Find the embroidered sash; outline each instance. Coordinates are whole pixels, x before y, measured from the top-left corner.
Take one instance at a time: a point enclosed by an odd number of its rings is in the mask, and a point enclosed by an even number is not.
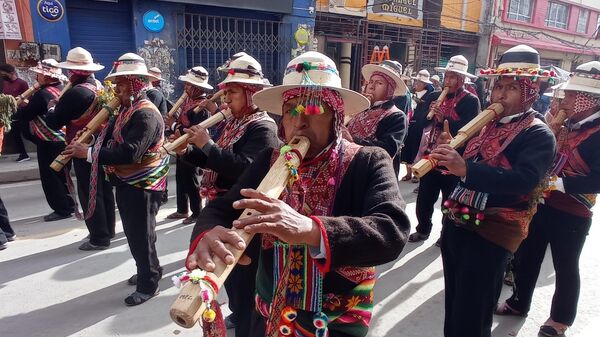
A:
[[[376,132],[380,122],[387,117],[396,112],[401,111],[395,106],[393,106],[388,109],[385,109],[380,106],[365,110],[361,112],[351,119],[347,126],[348,130],[353,137],[357,137],[363,139],[372,140],[376,140]]]
[[[84,82],[73,87],[82,87],[87,89],[93,92],[95,96],[93,101],[85,112],[78,118],[69,122],[66,127],[66,141],[69,142],[75,138],[77,132],[86,126],[99,110],[97,109],[98,97],[98,92],[101,88],[95,85],[90,83]]]
[[[35,119],[29,122],[29,126],[31,134],[35,135],[39,139],[43,141],[52,142],[65,142],[65,129],[64,127],[58,130],[54,130],[48,126],[42,116],[37,115]],[[48,86],[43,89],[50,93],[52,95],[52,99],[50,100],[48,108],[52,105],[54,105],[54,101],[57,99],[60,94],[60,89],[54,86]]]

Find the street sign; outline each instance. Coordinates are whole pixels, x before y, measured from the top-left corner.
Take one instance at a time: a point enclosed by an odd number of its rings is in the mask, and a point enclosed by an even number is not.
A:
[[[165,23],[163,15],[157,11],[151,10],[144,13],[143,18],[143,24],[147,31],[156,33],[162,31],[165,25]]]

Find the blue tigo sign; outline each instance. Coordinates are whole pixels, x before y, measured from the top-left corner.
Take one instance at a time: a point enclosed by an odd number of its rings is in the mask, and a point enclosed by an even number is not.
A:
[[[143,16],[143,24],[146,29],[151,32],[159,32],[163,30],[165,23],[163,15],[159,13],[160,12],[153,10],[151,10],[146,12]]]
[[[40,16],[46,20],[52,22],[56,22],[62,19],[64,12],[64,8],[60,1],[56,0],[40,0],[37,4],[37,11]]]

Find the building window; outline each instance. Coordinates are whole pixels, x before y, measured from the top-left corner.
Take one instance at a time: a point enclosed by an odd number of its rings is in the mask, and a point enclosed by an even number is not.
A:
[[[509,5],[508,12],[507,14],[509,19],[527,22],[531,22],[532,4],[533,0],[510,0]]]
[[[545,26],[565,29],[567,28],[569,7],[566,5],[560,3],[550,2],[549,5],[547,15],[545,22]]]
[[[578,18],[576,31],[579,33],[587,33],[587,29],[589,17],[589,11],[586,9],[580,8]]]

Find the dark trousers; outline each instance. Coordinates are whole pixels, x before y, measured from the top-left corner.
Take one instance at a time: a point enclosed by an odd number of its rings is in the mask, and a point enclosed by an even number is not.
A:
[[[22,121],[16,120],[11,121],[11,130],[8,134],[15,147],[15,148],[20,155],[27,155],[27,153],[22,135],[22,134],[27,132],[28,123]]]
[[[193,166],[188,163],[177,158],[176,165],[176,186],[177,208],[177,212],[182,213],[187,213],[190,209],[193,216],[198,216],[201,209],[201,200],[199,192],[199,179],[202,179],[199,175],[199,168]]]
[[[444,270],[445,286],[445,310],[444,337],[490,337],[493,318],[493,313],[501,291],[504,271],[510,252],[481,237],[475,232],[456,227],[454,223],[445,219],[441,250]]]
[[[160,204],[162,191],[151,191],[138,188],[125,184],[121,184],[116,187],[116,199],[122,221],[125,234],[127,238],[131,253],[136,263],[137,269],[137,284],[136,291],[145,294],[153,294],[157,289],[161,274],[160,266],[155,245],[157,237],[155,231],[156,221],[156,217]]]
[[[96,203],[95,210],[92,216],[85,221],[90,235],[90,243],[94,245],[105,246],[110,245],[110,240],[115,234],[115,202],[112,185],[106,180],[104,170],[99,166],[97,175],[96,192]],[[88,211],[91,168],[91,164],[82,159],[73,159],[74,167],[77,178],[77,186],[78,194],[84,213]]]
[[[40,178],[45,197],[49,206],[53,209],[53,211],[62,215],[68,215],[73,213],[74,209],[74,201],[69,194],[66,181],[65,171],[56,172],[49,166],[53,161],[65,148],[65,144],[61,142],[54,142],[38,141],[37,144],[38,165],[40,174]]]
[[[0,244],[5,244],[8,240],[7,241],[7,236],[11,236],[15,234],[14,231],[10,225],[10,222],[8,217],[8,213],[4,204],[0,196]]]
[[[550,244],[553,262],[556,275],[556,286],[553,298],[550,316],[554,321],[571,326],[575,320],[580,287],[579,258],[591,225],[591,218],[578,217],[545,205],[540,205],[530,225],[528,237],[524,240],[517,252],[514,266],[515,284],[512,295],[506,302],[514,309],[524,313],[529,311],[536,283],[546,251],[548,244]]]
[[[444,175],[437,170],[432,170],[420,179],[419,189],[416,204],[416,213],[418,224],[416,228],[417,232],[427,235],[431,233],[432,225],[432,217],[434,210],[434,206],[439,196],[440,190],[442,193],[442,202],[446,200],[459,182],[459,178],[453,175]]]
[[[252,241],[244,253],[252,259],[252,263],[246,266],[238,265],[234,268],[232,272],[226,280],[224,284],[229,300],[229,307],[232,312],[233,318],[236,324],[235,333],[235,337],[247,337],[251,336],[251,328],[253,324],[253,317],[249,313],[256,311],[255,306],[256,278],[259,257],[260,245],[260,237],[256,236]]]

